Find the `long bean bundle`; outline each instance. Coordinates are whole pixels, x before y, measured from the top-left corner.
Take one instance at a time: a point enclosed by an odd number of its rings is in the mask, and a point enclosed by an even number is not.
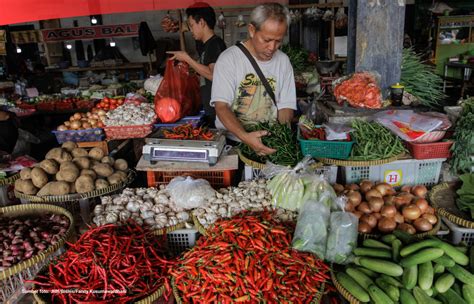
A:
[[[452,172],[457,173],[469,173],[474,165],[474,161],[470,158],[474,155],[474,105],[474,100],[468,100],[470,99],[464,101],[462,113],[458,121],[457,119],[454,137],[454,143],[451,149],[453,156],[450,163],[451,165]]]
[[[360,120],[354,120],[352,126],[355,130],[352,135],[356,142],[351,153],[351,159],[364,161],[371,160],[376,160],[389,158],[400,154],[406,152],[406,150],[402,143],[401,139],[392,133],[392,132],[376,122],[368,122]]]
[[[241,151],[243,155],[250,159],[261,163],[265,163],[268,160],[275,164],[287,166],[295,166],[303,157],[294,133],[289,126],[283,124],[267,122],[261,122],[247,127],[246,130],[250,132],[262,130],[268,131],[268,135],[261,138],[264,145],[271,148],[276,149],[276,153],[265,156],[259,156],[248,146],[242,143],[240,146]]]

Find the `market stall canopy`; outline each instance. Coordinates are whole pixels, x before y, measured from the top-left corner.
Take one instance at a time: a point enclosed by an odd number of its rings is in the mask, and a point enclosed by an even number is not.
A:
[[[136,12],[154,10],[164,10],[186,8],[196,2],[195,0],[185,0],[181,1],[169,0],[150,0],[128,1],[102,0],[45,0],[41,1],[33,0],[0,0],[0,4],[2,8],[0,15],[0,25],[4,25],[41,20],[82,16],[106,14]],[[210,0],[206,3],[214,7],[233,6],[253,6],[257,4],[267,2],[264,0]],[[275,2],[286,3],[289,1],[278,0]]]

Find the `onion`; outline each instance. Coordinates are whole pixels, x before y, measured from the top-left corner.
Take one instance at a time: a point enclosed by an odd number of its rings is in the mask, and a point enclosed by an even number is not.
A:
[[[75,130],[77,130],[81,128],[81,122],[79,121],[75,121],[71,122],[71,128]]]
[[[415,200],[415,205],[420,209],[422,214],[426,212],[429,206],[429,205],[426,199],[420,198],[419,198]]]
[[[428,207],[425,212],[427,214],[433,214],[434,216],[435,212],[435,211],[433,207],[429,206]]]
[[[333,187],[336,193],[338,193],[338,194],[343,192],[344,190],[344,186],[340,184],[337,184],[337,183],[333,185]]]
[[[397,212],[396,213],[394,217],[395,221],[399,224],[404,223],[405,219],[401,213]]]
[[[360,218],[364,213],[360,211],[354,211],[352,212],[359,220]]]
[[[73,116],[75,120],[78,120],[82,118],[82,117],[81,113],[75,113]]]
[[[399,209],[403,206],[408,204],[412,201],[413,197],[413,195],[409,193],[403,192],[401,193],[399,193],[393,200],[394,203],[398,210]]]
[[[384,200],[382,198],[374,197],[368,201],[368,203],[370,208],[372,212],[380,212],[384,204]]]
[[[69,129],[64,125],[61,125],[57,127],[57,130],[60,131],[65,131]]]
[[[361,203],[362,197],[360,193],[356,191],[352,191],[354,192],[351,192],[347,195],[348,201],[352,203],[355,207],[359,205]]]
[[[360,191],[363,193],[365,193],[372,189],[373,185],[373,183],[371,181],[365,180],[360,183]]]
[[[348,212],[352,212],[354,210],[354,206],[349,200],[345,205],[345,206],[344,210]]]
[[[106,115],[106,111],[105,111],[101,109],[100,108],[97,112],[97,114],[101,116],[105,116]]]
[[[421,215],[421,211],[416,205],[412,204],[409,205],[403,208],[402,213],[405,218],[406,219],[413,220],[418,219]]]
[[[86,129],[90,128],[91,126],[89,123],[85,122],[83,122],[82,125],[83,128]]]
[[[73,116],[72,115],[69,119],[70,122],[71,120],[71,122],[76,120],[77,119]]]
[[[71,123],[70,121],[65,121],[64,124],[66,127],[69,127]]]
[[[388,195],[383,197],[384,203],[386,205],[394,205],[394,196],[392,195]]]
[[[371,228],[373,228],[377,226],[377,220],[374,215],[369,214],[365,214],[360,218],[360,222],[364,222],[368,224]]]
[[[378,220],[382,218],[382,217],[381,213],[377,212],[372,213],[370,214],[372,215]]]
[[[357,206],[357,210],[362,212],[366,214],[370,214],[372,211],[371,211],[369,206],[367,202],[363,202]]]
[[[373,196],[374,197],[382,198],[382,194],[378,191],[376,189],[372,189],[370,190],[365,194],[366,200],[370,200]]]
[[[394,217],[396,215],[397,211],[398,210],[394,207],[396,206],[383,206],[383,208],[381,210],[381,215],[385,217]]]
[[[422,218],[419,218],[415,220],[413,225],[417,230],[418,231],[425,232],[430,230],[434,228],[433,227],[431,223],[426,219]]]
[[[405,185],[401,187],[400,191],[402,192],[406,192],[410,193],[411,191],[411,189],[412,187],[408,185]]]
[[[437,223],[438,219],[436,215],[430,214],[423,214],[421,218],[428,220],[431,223],[429,224],[435,225]]]
[[[95,114],[94,114],[90,117],[92,117],[92,119],[98,120],[99,119],[99,115]]]
[[[346,185],[345,187],[347,190],[351,190],[358,191],[360,189],[359,185],[355,184],[348,184],[350,185]]]
[[[366,222],[360,222],[358,226],[358,231],[361,233],[370,233],[372,229]]]
[[[381,183],[377,185],[376,184],[375,189],[382,194],[382,196],[388,195],[392,195],[395,194],[395,191],[394,191],[392,186],[386,183]]]
[[[384,217],[379,221],[377,226],[379,231],[387,233],[391,232],[396,228],[397,224],[393,218],[385,217]]]
[[[428,191],[426,187],[422,185],[418,185],[413,187],[411,193],[418,197],[425,198],[426,195]]]
[[[406,223],[402,223],[398,225],[397,228],[398,229],[402,231],[404,231],[410,234],[414,234],[416,233],[416,229],[411,225]]]

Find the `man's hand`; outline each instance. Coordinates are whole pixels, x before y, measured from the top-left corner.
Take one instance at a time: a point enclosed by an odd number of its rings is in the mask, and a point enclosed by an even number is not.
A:
[[[165,53],[170,54],[174,56],[170,59],[172,60],[176,60],[190,64],[191,59],[192,59],[189,55],[189,54],[183,51],[168,51]]]
[[[268,147],[263,144],[261,138],[262,137],[268,135],[267,131],[260,130],[262,131],[256,131],[248,133],[244,136],[243,141],[246,144],[255,151],[257,155],[263,156],[272,154],[276,152],[276,150]]]

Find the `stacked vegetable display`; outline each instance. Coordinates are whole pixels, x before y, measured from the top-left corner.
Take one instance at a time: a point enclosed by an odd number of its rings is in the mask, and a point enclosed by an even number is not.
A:
[[[156,115],[153,108],[153,105],[147,103],[131,102],[129,103],[125,103],[113,110],[107,112],[105,120],[103,121],[105,126],[124,126],[147,125],[153,123],[156,119]]]
[[[474,296],[474,274],[465,268],[469,263],[469,258],[463,251],[468,248],[458,248],[435,238],[409,243],[413,240],[406,233],[396,233],[383,236],[382,241],[370,240],[365,240],[362,247],[357,248],[354,252],[357,256],[354,263],[348,266],[345,271],[336,273],[337,281],[357,300],[364,303],[368,302],[389,304],[398,302],[405,303],[472,303]],[[349,298],[346,292],[345,297]]]
[[[435,211],[429,204],[425,198],[427,191],[426,187],[422,185],[410,186],[403,186],[399,193],[390,185],[386,183],[380,183],[376,184],[367,180],[363,180],[360,185],[354,184],[344,186],[337,184],[333,186],[337,194],[347,196],[348,202],[346,206],[346,210],[354,213],[359,219],[359,233],[389,233],[397,229],[402,230],[411,234],[430,231],[438,221]]]
[[[94,128],[101,128],[104,126],[103,122],[106,116],[106,111],[102,110],[93,110],[92,112],[82,113],[75,113],[70,117],[69,121],[66,121],[62,124],[57,127],[57,131],[76,130],[82,130]]]
[[[291,249],[291,237],[293,228],[274,219],[271,212],[260,212],[258,213],[244,213],[229,219],[217,221],[209,231],[207,236],[200,239],[194,248],[185,253],[171,272],[177,290],[184,303],[202,303],[261,302],[288,303],[311,302],[321,290],[322,285],[328,278],[329,267],[309,253],[302,253]]]
[[[0,252],[2,252],[0,268],[0,271],[19,263],[45,250],[50,246],[56,244],[65,234],[70,224],[68,218],[62,215],[44,214],[43,215],[18,217],[15,218],[2,216],[0,223]]]
[[[166,259],[165,248],[150,232],[133,223],[123,226],[109,225],[90,229],[57,260],[49,265],[46,273],[42,273],[34,279],[35,288],[48,291],[48,302],[55,303],[132,303],[151,295],[164,285],[168,267],[172,263]],[[70,292],[54,292],[54,290],[65,290]],[[95,293],[90,291],[101,291]]]
[[[451,149],[453,156],[450,163],[451,165],[452,172],[457,173],[471,173],[474,167],[474,134],[473,130],[474,120],[474,99],[468,99],[463,104],[463,108],[460,116],[456,123],[454,138],[454,143]]]
[[[128,163],[123,159],[119,159],[115,160],[111,157],[107,156],[102,149],[95,147],[89,151],[78,147],[76,143],[70,142],[66,142],[59,148],[54,148],[47,153],[45,159],[39,163],[36,167],[23,169],[20,173],[20,179],[15,181],[15,191],[29,195],[45,196],[54,195],[63,195],[75,193],[85,193],[106,188],[112,185],[125,181],[127,177]]]

